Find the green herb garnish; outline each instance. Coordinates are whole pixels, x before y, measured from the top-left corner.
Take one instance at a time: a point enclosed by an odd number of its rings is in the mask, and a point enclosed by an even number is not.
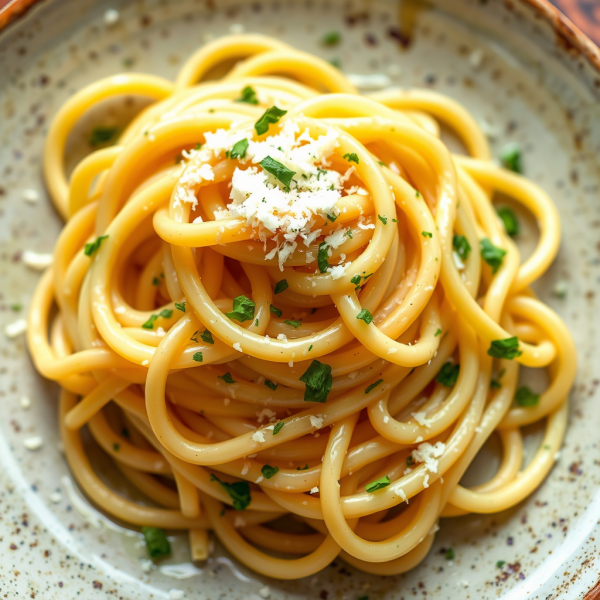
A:
[[[265,112],[255,124],[255,129],[258,135],[261,135],[267,132],[270,124],[274,124],[278,122],[282,116],[288,112],[275,106],[271,106],[273,107],[268,108]]]
[[[249,143],[248,139],[244,138],[234,144],[229,154],[229,158],[233,159],[238,158],[245,158]]]
[[[100,247],[103,240],[108,238],[108,235],[104,235],[99,237],[93,242],[85,244],[84,253],[88,257],[93,255]]]
[[[468,257],[471,250],[471,246],[470,245],[465,237],[461,235],[453,235],[453,246],[455,251],[464,262]]]
[[[373,321],[373,317],[371,313],[366,309],[361,309],[356,318],[364,321],[367,325],[371,323]]]
[[[386,487],[390,484],[390,480],[387,475],[366,485],[365,488],[368,493],[372,493],[378,490],[382,489]]]
[[[235,100],[235,102],[247,103],[254,105],[258,105],[259,103],[255,90],[250,86],[245,86],[241,93],[241,97]]]
[[[243,294],[233,299],[233,310],[225,314],[229,319],[234,319],[240,322],[243,322],[254,319],[255,313],[255,303]]]
[[[273,467],[269,465],[263,465],[262,469],[261,467],[261,472],[265,479],[269,479],[273,477],[279,470],[279,467]]]
[[[217,481],[225,490],[231,498],[233,507],[236,510],[245,510],[249,505],[251,500],[249,483],[245,481],[241,481],[230,483],[221,481],[218,477],[211,473],[210,478],[211,481]]]
[[[513,237],[518,235],[520,231],[520,225],[518,220],[513,210],[507,207],[502,207],[497,209],[497,213],[503,223],[505,231],[509,236]]]
[[[317,260],[319,271],[322,273],[326,273],[329,267],[328,258],[328,246],[326,242],[321,242],[319,246]]]
[[[538,405],[540,395],[533,393],[531,389],[527,386],[523,386],[518,389],[515,395],[516,404],[523,407],[529,407]]]
[[[384,380],[383,379],[379,379],[379,380],[372,384],[368,386],[365,390],[365,394],[368,394],[380,384],[383,383]]]
[[[304,398],[304,402],[318,402],[322,403],[326,402],[327,398],[332,386],[332,382],[331,367],[314,359],[311,364],[299,380],[306,384]]]
[[[144,536],[148,552],[151,558],[159,558],[167,556],[171,553],[171,547],[164,530],[159,528],[151,527],[141,527],[141,531]]]
[[[223,375],[221,376],[217,376],[221,379],[226,383],[231,384],[236,383],[236,381],[234,380],[229,372],[227,372]]]
[[[517,337],[512,337],[504,339],[492,341],[490,347],[487,352],[488,355],[497,358],[507,359],[511,360],[522,355],[522,351],[519,350],[519,341]]]
[[[491,266],[493,275],[497,272],[502,264],[506,251],[493,245],[491,241],[487,238],[485,238],[480,241],[480,247],[481,255],[485,262]]]
[[[447,387],[453,387],[455,384],[459,374],[460,368],[460,364],[454,364],[450,362],[446,362],[441,369],[436,378],[436,382]]]

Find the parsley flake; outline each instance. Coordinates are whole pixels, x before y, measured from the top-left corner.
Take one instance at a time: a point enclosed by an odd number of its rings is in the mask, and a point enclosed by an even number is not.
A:
[[[159,558],[167,556],[171,553],[171,547],[164,530],[159,528],[151,527],[141,527],[141,531],[145,539],[148,552],[151,558]]]
[[[289,285],[287,281],[287,280],[284,279],[277,282],[274,289],[274,294],[278,294],[288,289]]]
[[[293,177],[297,173],[289,169],[279,162],[273,159],[269,156],[267,156],[259,163],[263,169],[272,175],[287,187],[289,187]]]
[[[255,313],[255,303],[243,294],[233,299],[233,310],[225,314],[229,319],[234,319],[240,322],[243,322],[254,319]]]
[[[358,314],[356,318],[364,321],[367,325],[371,323],[373,321],[373,317],[369,310],[363,308]]]
[[[265,380],[264,385],[273,390],[276,390],[278,386],[278,384],[273,382],[270,380]]]
[[[455,251],[461,259],[461,260],[465,261],[467,258],[471,250],[471,247],[467,240],[464,236],[460,235],[453,235],[453,246]]]
[[[526,386],[521,386],[517,391],[515,395],[515,399],[518,405],[524,407],[529,407],[538,405],[540,395],[533,393],[531,389]]]
[[[498,271],[502,264],[506,251],[493,245],[491,241],[487,238],[485,238],[480,241],[480,247],[481,255],[485,262],[491,266],[493,275]]]
[[[387,475],[366,485],[365,488],[368,493],[372,493],[386,487],[390,484],[390,480]]]
[[[384,216],[378,214],[378,219],[385,225],[387,224],[388,218]]]
[[[326,402],[327,398],[332,386],[332,382],[331,367],[314,359],[311,364],[299,380],[306,384],[304,399],[305,402],[317,402],[322,403]]]
[[[284,426],[285,425],[284,421],[280,421],[274,426],[273,431],[273,435],[275,435],[279,433]]]
[[[236,383],[236,381],[234,380],[229,372],[227,372],[223,375],[221,376],[217,376],[221,379],[226,383],[231,384]]]
[[[507,359],[511,360],[522,355],[522,351],[519,350],[519,342],[518,337],[514,336],[509,338],[492,341],[490,347],[487,352],[488,355],[497,358]]]
[[[435,332],[434,337],[439,337],[437,336],[441,335],[442,331],[439,327]]]
[[[423,237],[427,237],[432,238],[433,236],[434,235],[430,232],[426,231],[422,231],[421,234]]]
[[[317,260],[319,271],[324,274],[329,269],[328,256],[328,246],[326,242],[321,242],[319,246]]]
[[[214,344],[214,340],[210,331],[208,330],[204,330],[200,335],[201,338],[205,343]]]
[[[442,367],[436,378],[436,382],[447,387],[453,387],[457,380],[459,374],[460,368],[460,364],[454,364],[450,362],[446,362]]]
[[[513,237],[518,235],[520,231],[520,225],[518,220],[513,210],[507,207],[502,207],[497,209],[497,213],[503,223],[505,231],[509,236]]]
[[[347,153],[342,157],[345,159],[349,162],[354,162],[358,164],[359,164],[359,157],[354,153]]]
[[[453,549],[451,548],[450,548],[446,550],[444,555],[447,560],[454,560],[455,558],[455,553]]]
[[[248,139],[244,138],[234,144],[229,154],[229,158],[233,159],[237,158],[241,158],[241,159],[245,158],[249,143]]]
[[[247,86],[242,89],[241,97],[235,100],[235,102],[248,103],[246,104],[258,105],[259,103],[256,92],[251,86]]]
[[[108,235],[104,235],[99,237],[93,242],[85,244],[84,255],[91,256],[99,249],[101,244],[103,240],[108,238]]]
[[[118,127],[100,126],[96,126],[91,132],[89,138],[89,144],[93,147],[110,144],[114,142],[116,138],[118,133]]]
[[[515,143],[510,143],[501,150],[500,157],[502,164],[508,169],[516,173],[522,173],[521,156],[521,150],[519,145]]]
[[[278,317],[281,317],[282,315],[282,311],[278,308],[274,306],[271,303],[270,308],[270,312]]]
[[[302,324],[301,321],[293,320],[285,320],[284,323],[294,328],[297,328]]]
[[[269,465],[263,465],[262,469],[261,467],[261,472],[265,479],[269,479],[273,477],[279,470],[279,467],[273,467]]]
[[[221,481],[215,474],[210,474],[210,481],[217,481],[225,490],[231,498],[233,507],[236,510],[244,510],[249,506],[251,499],[249,482],[241,481],[230,483]]]
[[[185,301],[181,303],[176,303],[174,304],[176,309],[182,311],[180,312],[185,312],[186,310],[186,303]]]
[[[275,106],[271,106],[273,107],[268,108],[265,112],[255,124],[255,129],[258,135],[262,135],[268,131],[270,124],[274,124],[278,122],[282,116],[288,112]]]
[[[341,40],[341,36],[340,32],[336,31],[331,31],[323,35],[321,39],[321,44],[328,46],[333,46],[338,44]]]
[[[383,379],[379,379],[379,380],[372,384],[368,386],[365,390],[365,394],[368,394],[380,384],[383,383],[384,380]]]
[[[194,361],[199,362],[203,362],[203,359],[202,352],[197,352],[195,353],[194,353],[193,357],[192,357]]]

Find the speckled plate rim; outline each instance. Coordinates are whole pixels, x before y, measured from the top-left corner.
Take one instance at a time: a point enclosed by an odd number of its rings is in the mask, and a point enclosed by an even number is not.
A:
[[[535,11],[537,15],[551,25],[566,50],[582,54],[597,71],[600,78],[600,48],[585,34],[563,13],[547,0],[504,0],[507,7],[516,4],[527,5]],[[44,1],[42,0],[10,0],[5,6],[0,8],[0,31],[21,18],[35,5]]]

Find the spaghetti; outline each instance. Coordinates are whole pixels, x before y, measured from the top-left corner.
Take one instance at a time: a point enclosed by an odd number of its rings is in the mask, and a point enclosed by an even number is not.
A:
[[[135,526],[189,530],[193,558],[207,558],[209,529],[242,563],[265,575],[285,579],[301,578],[323,569],[338,555],[360,570],[383,575],[402,573],[419,563],[429,551],[439,517],[502,511],[526,498],[549,473],[565,432],[568,394],[576,369],[575,346],[564,324],[529,288],[551,264],[560,243],[559,218],[551,200],[537,185],[492,163],[486,140],[470,114],[453,100],[429,91],[386,91],[363,97],[333,65],[264,36],[241,35],[221,39],[198,50],[181,69],[175,84],[154,76],[131,74],[105,78],[76,93],[57,113],[45,144],[44,169],[49,192],[66,223],[55,247],[53,266],[43,275],[33,299],[28,330],[29,347],[39,373],[61,385],[60,426],[69,466],[85,494],[104,511]],[[67,178],[63,161],[67,136],[84,112],[103,100],[123,94],[145,95],[153,101],[121,134],[116,144],[89,153]],[[508,196],[535,216],[540,232],[536,249],[525,262],[494,209],[495,192]],[[148,499],[141,504],[115,491],[96,474],[80,436],[85,427],[126,479]],[[485,484],[469,489],[458,482],[478,452],[491,435],[499,435],[503,449],[502,466]],[[543,420],[546,436],[532,460],[523,467],[521,427]],[[541,395],[518,385],[520,365],[548,370],[550,383]],[[438,120],[455,131],[471,157],[451,154],[440,140]],[[220,80],[207,80],[209,73],[234,59],[240,60]]]

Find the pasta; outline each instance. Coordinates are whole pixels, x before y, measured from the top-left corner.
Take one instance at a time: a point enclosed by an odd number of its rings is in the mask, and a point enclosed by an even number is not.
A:
[[[69,466],[83,491],[102,510],[143,530],[152,557],[168,553],[156,540],[162,529],[188,529],[192,558],[208,557],[208,529],[245,565],[272,578],[293,579],[317,573],[338,556],[359,570],[384,575],[401,573],[417,565],[429,551],[440,517],[503,511],[531,495],[551,469],[566,428],[568,395],[576,369],[576,351],[567,327],[530,289],[555,258],[560,239],[559,216],[550,198],[534,183],[493,163],[486,140],[473,117],[452,99],[424,90],[384,91],[362,97],[338,69],[323,60],[261,35],[224,37],[199,49],[182,68],[175,82],[143,74],[118,75],[97,81],[70,98],[55,116],[45,146],[44,171],[50,195],[66,223],[55,246],[53,266],[40,279],[29,317],[28,344],[39,373],[61,385],[60,426]],[[89,153],[67,176],[64,157],[67,136],[86,111],[104,100],[124,94],[146,95],[152,102],[120,134],[117,142]],[[80,435],[84,427],[114,462],[121,475],[148,500],[141,504],[113,489],[96,474]],[[493,208],[500,193],[533,214],[540,228],[536,250],[523,262],[514,239],[515,215]],[[468,489],[459,482],[485,441],[498,434],[504,451],[501,466],[484,484]],[[545,437],[530,464],[523,466],[521,427],[543,421]],[[549,383],[541,394],[519,384],[520,366],[547,370]],[[440,138],[440,122],[460,137],[469,156],[451,154]],[[208,78],[234,60],[239,61],[219,79]]]

